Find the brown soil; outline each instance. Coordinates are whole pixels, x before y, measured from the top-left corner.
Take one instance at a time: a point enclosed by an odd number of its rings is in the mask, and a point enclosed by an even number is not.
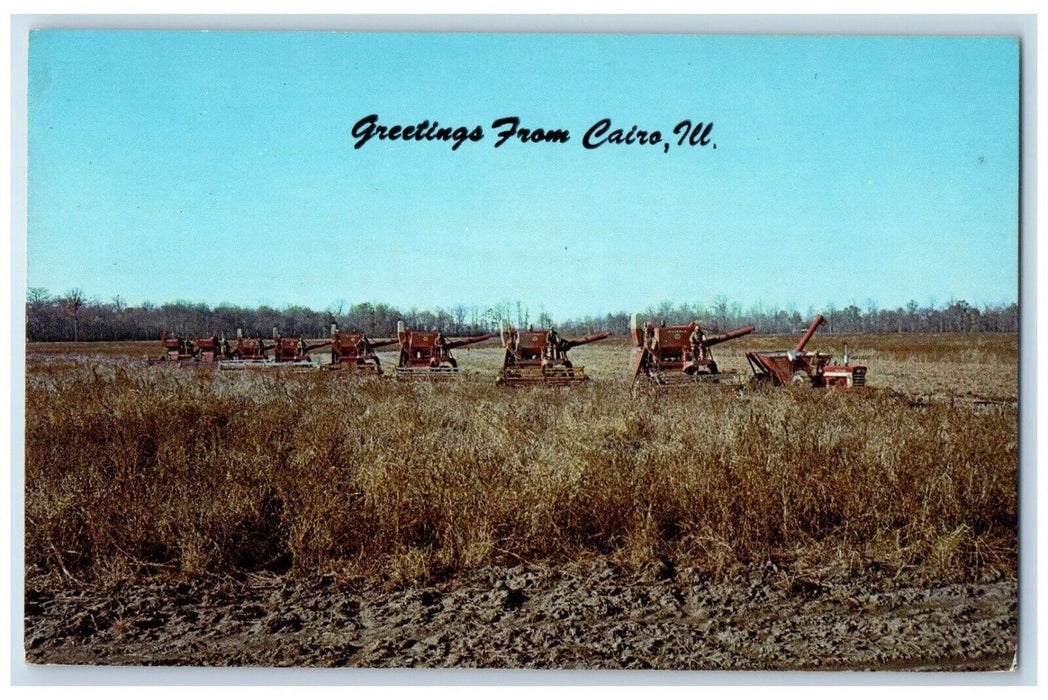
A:
[[[56,592],[27,580],[25,631],[26,660],[32,663],[125,665],[427,667],[779,670],[823,669],[1006,670],[1012,666],[1017,626],[1016,583],[1006,578],[978,583],[938,584],[876,571],[798,579],[770,564],[721,581],[688,570],[627,573],[603,558],[558,566],[486,567],[431,585],[394,589],[378,580],[343,583],[330,576],[303,582],[277,575],[221,580],[125,585]]]

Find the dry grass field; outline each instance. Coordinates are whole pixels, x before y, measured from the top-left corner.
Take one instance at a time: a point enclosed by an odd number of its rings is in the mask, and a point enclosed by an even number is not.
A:
[[[869,366],[869,388],[851,393],[789,388],[734,393],[712,390],[630,391],[625,338],[615,338],[571,351],[595,381],[567,389],[507,389],[493,386],[502,351],[492,344],[456,351],[463,378],[435,385],[349,377],[336,373],[226,372],[122,362],[158,352],[158,343],[32,344],[27,349],[26,434],[26,576],[28,589],[52,602],[63,592],[275,575],[282,580],[375,586],[380,595],[449,585],[494,570],[527,571],[602,561],[640,585],[656,585],[683,572],[707,582],[730,581],[755,570],[775,571],[780,591],[805,590],[806,582],[881,574],[932,585],[965,585],[1014,579],[1017,565],[1017,338],[1013,335],[855,336],[849,342],[853,362]],[[752,336],[713,349],[722,368],[748,373],[743,350],[790,347],[796,339]],[[290,654],[301,663],[414,665],[409,656],[314,657]],[[280,663],[283,658],[206,655],[162,656],[168,663]],[[61,656],[68,645],[44,636],[39,658],[98,662],[101,656]],[[808,348],[840,354],[839,337],[817,335]],[[1002,614],[1014,627],[1014,599]],[[475,654],[459,663],[491,665]],[[26,624],[45,615],[35,603]],[[396,356],[386,352],[383,366],[391,370]],[[757,659],[750,667],[780,667]],[[530,665],[503,659],[493,665]]]

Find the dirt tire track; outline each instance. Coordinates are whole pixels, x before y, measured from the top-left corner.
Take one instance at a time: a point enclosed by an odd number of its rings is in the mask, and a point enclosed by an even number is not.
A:
[[[727,581],[716,581],[686,569],[660,581],[620,571],[604,559],[560,566],[487,567],[433,585],[391,590],[376,581],[340,586],[330,577],[301,581],[275,576],[235,580],[147,584],[51,592],[27,582],[25,625],[26,660],[32,663],[124,665],[427,667],[779,670],[824,669],[1007,670],[1012,664],[1017,626],[1017,593],[1015,580],[939,585],[892,579],[880,573],[799,580],[773,569],[755,569]]]

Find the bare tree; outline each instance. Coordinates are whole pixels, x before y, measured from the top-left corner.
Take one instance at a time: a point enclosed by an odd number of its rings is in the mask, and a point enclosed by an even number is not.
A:
[[[465,306],[461,304],[459,304],[452,307],[451,311],[454,321],[454,328],[453,332],[457,334],[461,333],[466,321],[467,314],[467,310]]]
[[[82,289],[75,288],[68,291],[60,300],[60,304],[67,318],[71,320],[73,332],[73,338],[74,342],[79,341],[79,323],[81,311],[86,303],[86,296]]]
[[[726,295],[722,294],[718,294],[713,299],[712,304],[712,308],[718,327],[723,329],[727,327],[727,316],[729,308],[729,301]]]

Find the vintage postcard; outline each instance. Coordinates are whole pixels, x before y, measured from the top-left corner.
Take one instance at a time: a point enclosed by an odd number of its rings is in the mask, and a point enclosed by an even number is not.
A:
[[[547,669],[1008,671],[1016,659],[1018,619],[1020,43],[1015,36],[934,36],[41,29],[29,33],[24,510],[24,656],[31,665]]]

